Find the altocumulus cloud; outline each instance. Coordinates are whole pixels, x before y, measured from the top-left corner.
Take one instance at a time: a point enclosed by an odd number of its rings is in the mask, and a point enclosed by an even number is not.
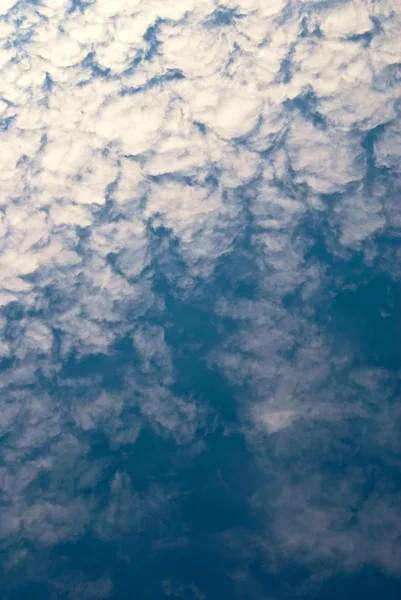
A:
[[[45,581],[54,548],[90,536],[107,541],[138,535],[152,524],[166,535],[166,522],[174,520],[181,492],[178,480],[138,486],[126,463],[112,457],[126,457],[146,430],[174,449],[177,465],[186,465],[207,448],[202,438],[219,427],[243,436],[257,473],[257,485],[247,499],[259,526],[251,535],[233,527],[218,536],[223,553],[238,553],[238,544],[244,547],[242,569],[231,577],[256,595],[249,564],[260,555],[269,569],[294,562],[323,577],[369,565],[399,575],[400,536],[399,503],[399,385],[401,365],[398,310],[401,255],[400,155],[401,11],[396,0],[315,1],[311,0],[203,0],[29,1],[0,0],[1,85],[0,104],[0,308],[1,403],[0,536],[7,574],[23,567],[31,578],[37,552],[44,565],[35,577]],[[180,345],[172,334],[182,315],[171,316],[170,307],[203,303],[220,336],[201,358],[235,389],[236,422],[227,424],[219,409],[178,386]],[[105,571],[90,581],[78,572],[51,581],[54,597],[105,598],[113,594],[113,582]],[[165,579],[159,584],[167,596],[204,598],[197,584]],[[385,291],[376,326],[389,337],[383,339],[370,331],[370,305],[364,298],[376,294],[377,286]],[[118,360],[125,346],[136,360]],[[190,342],[191,352],[202,352],[196,338]]]

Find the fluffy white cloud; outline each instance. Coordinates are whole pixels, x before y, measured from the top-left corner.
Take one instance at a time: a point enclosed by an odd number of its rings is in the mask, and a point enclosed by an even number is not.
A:
[[[305,229],[319,223],[334,256],[345,257],[356,248],[370,265],[378,255],[374,237],[401,222],[400,212],[390,199],[399,185],[399,116],[400,10],[396,0],[340,2],[235,0],[225,2],[186,0],[94,0],[74,10],[69,0],[30,3],[0,0],[0,33],[2,80],[0,107],[0,309],[0,354],[8,369],[2,374],[1,431],[5,433],[0,481],[4,546],[12,549],[11,563],[25,556],[24,541],[45,547],[77,538],[87,527],[108,539],[144,522],[145,505],[153,499],[134,494],[128,474],[116,473],[109,490],[109,503],[96,524],[90,515],[97,501],[75,491],[95,487],[103,475],[103,462],[86,459],[92,432],[103,432],[113,448],[134,443],[144,425],[188,445],[204,422],[204,411],[194,400],[177,396],[171,389],[177,375],[163,326],[165,302],[154,277],[158,268],[171,287],[171,295],[187,300],[212,279],[218,264],[245,238],[258,276],[256,300],[233,302],[222,297],[217,303],[216,316],[234,320],[239,332],[216,352],[213,360],[235,384],[250,382],[253,401],[244,410],[250,440],[265,440],[266,433],[287,448],[289,434],[312,422],[320,432],[329,424],[366,414],[373,419],[368,400],[336,408],[337,392],[353,396],[351,387],[332,390],[329,374],[349,367],[349,355],[337,357],[334,343],[311,321],[319,299],[327,293],[325,268],[307,254],[312,246]],[[336,495],[337,510],[316,508],[312,493],[282,476],[282,509],[277,508],[277,530],[285,546],[314,560],[338,552],[344,564],[347,552],[363,545],[362,556],[392,570],[395,536],[384,539],[378,523],[387,506],[389,516],[385,531],[391,529],[396,509],[388,492],[361,511],[361,525],[351,543],[342,530],[349,512],[341,512],[341,499]],[[101,376],[68,377],[63,370],[68,361],[100,354],[113,360],[116,342],[129,339],[138,363],[121,368],[122,392],[99,391]],[[103,597],[111,589],[107,581],[92,589],[76,586],[75,597]],[[391,170],[392,189],[371,181],[378,169]],[[292,293],[305,302],[297,315],[284,308]],[[49,393],[32,392],[43,376],[56,385]],[[306,549],[300,509],[313,529]],[[371,527],[378,539],[375,551],[365,549]],[[391,274],[400,273],[391,254],[384,267]],[[154,514],[163,503],[163,490],[156,488]],[[316,495],[326,501],[324,486],[314,478]],[[392,430],[383,408],[381,433]],[[180,261],[180,271],[171,267],[169,251]],[[300,510],[293,506],[294,490],[299,491]],[[317,403],[315,395],[325,387],[325,401]],[[326,546],[319,541],[330,531]],[[44,493],[40,480],[49,481]]]

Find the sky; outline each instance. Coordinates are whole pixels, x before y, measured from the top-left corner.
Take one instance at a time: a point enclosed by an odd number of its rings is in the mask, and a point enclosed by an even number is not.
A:
[[[351,600],[395,600],[401,597],[401,444],[401,4],[396,0],[59,0],[0,0],[0,600]]]

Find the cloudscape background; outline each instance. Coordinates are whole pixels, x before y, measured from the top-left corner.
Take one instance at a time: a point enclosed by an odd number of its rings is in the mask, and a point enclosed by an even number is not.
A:
[[[2,600],[51,599],[80,600],[246,600],[334,599],[394,600],[401,595],[401,408],[400,404],[401,358],[401,6],[398,0],[19,0],[0,0],[1,77],[0,84],[0,403],[0,595]]]

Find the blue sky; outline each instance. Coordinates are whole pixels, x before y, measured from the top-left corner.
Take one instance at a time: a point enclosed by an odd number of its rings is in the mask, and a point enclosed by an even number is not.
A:
[[[400,56],[401,11],[396,0],[226,0],[24,1],[0,0],[1,87],[0,100],[0,388],[0,597],[5,600],[46,599],[243,600],[399,598],[401,590],[400,468],[401,284]]]

